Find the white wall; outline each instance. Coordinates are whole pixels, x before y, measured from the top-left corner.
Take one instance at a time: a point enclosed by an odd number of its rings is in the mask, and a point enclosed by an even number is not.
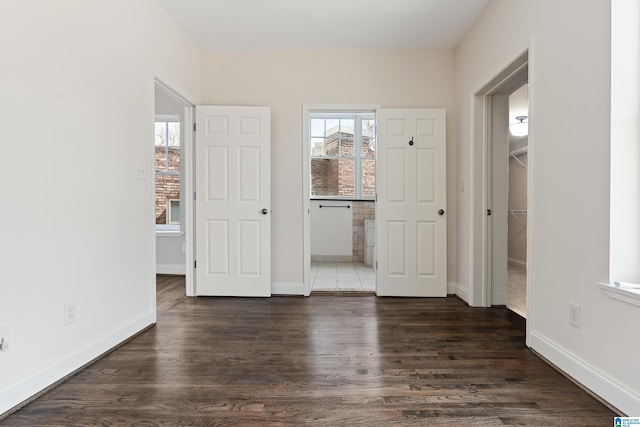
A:
[[[471,111],[473,94],[522,52],[529,48],[530,113],[529,158],[530,178],[530,224],[533,237],[529,243],[528,312],[529,344],[537,351],[620,409],[630,414],[640,414],[640,375],[634,355],[640,354],[640,342],[636,338],[640,315],[638,307],[610,299],[595,285],[609,280],[609,200],[610,2],[599,0],[493,0],[457,49],[455,57],[455,81],[458,116],[458,180],[468,180],[471,172]],[[470,281],[469,265],[471,194],[458,192],[458,282],[469,293],[477,284]],[[582,306],[582,328],[578,329],[568,324],[569,302]]]
[[[338,256],[347,257],[351,261],[353,250],[353,202],[345,201],[312,200],[310,204],[310,222],[311,234],[310,238],[311,252],[311,257],[318,256]],[[338,208],[328,207],[326,206],[344,206]]]
[[[200,53],[153,0],[98,0],[3,0],[0,4],[0,56],[3,60],[0,87],[3,158],[0,179],[3,190],[0,213],[4,228],[0,242],[2,281],[0,288],[0,328],[7,324],[11,330],[10,350],[0,353],[0,414],[155,321],[155,300],[153,207],[150,180],[135,180],[138,166],[150,171],[153,166],[152,138],[154,109],[153,82],[154,74],[195,102],[200,92]],[[63,325],[63,307],[66,302],[76,302],[78,321],[68,326]]]
[[[456,149],[453,104],[453,52],[449,50],[308,50],[300,51],[211,53],[205,56],[203,74],[203,100],[205,104],[232,105],[263,105],[272,107],[272,278],[275,283],[303,284],[303,257],[302,118],[302,104],[380,104],[384,107],[443,107],[447,109],[448,177],[451,183],[455,182]],[[447,216],[450,225],[448,232],[449,282],[455,282],[455,185],[448,188]]]

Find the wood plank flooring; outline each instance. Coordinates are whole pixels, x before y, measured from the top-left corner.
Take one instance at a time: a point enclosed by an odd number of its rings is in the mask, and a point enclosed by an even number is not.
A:
[[[158,324],[1,422],[1,426],[106,425],[289,426],[433,426],[442,425],[611,426],[615,414],[552,369],[525,347],[523,325],[508,309],[472,309],[456,298],[422,299],[331,296],[314,296],[309,298],[275,297],[268,299],[214,298],[185,298],[182,278],[163,276],[158,280]]]

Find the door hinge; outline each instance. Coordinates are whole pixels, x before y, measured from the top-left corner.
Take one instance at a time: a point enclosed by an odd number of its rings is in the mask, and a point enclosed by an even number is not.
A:
[[[375,265],[375,269],[378,270],[378,262],[376,259]]]
[[[193,200],[196,200],[196,193],[194,190]]]
[[[198,268],[197,267],[197,260],[194,260],[194,269]]]
[[[193,126],[193,131],[196,132],[196,124],[194,121]]]
[[[491,209],[487,209],[487,215],[490,216],[492,215],[492,211]]]

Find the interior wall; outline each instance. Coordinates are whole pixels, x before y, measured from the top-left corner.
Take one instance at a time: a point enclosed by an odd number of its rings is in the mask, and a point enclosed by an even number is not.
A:
[[[473,95],[521,53],[529,48],[530,115],[529,184],[531,240],[528,244],[528,345],[612,404],[629,414],[640,413],[640,374],[631,355],[640,352],[640,342],[628,339],[634,334],[632,326],[640,323],[640,311],[638,307],[608,298],[597,286],[597,282],[607,282],[609,273],[609,202],[610,30],[610,2],[598,0],[570,0],[559,2],[548,0],[492,0],[455,52],[455,83],[458,114],[458,180],[468,181],[471,176],[473,145],[479,142],[470,140]],[[459,191],[458,196],[458,281],[468,295],[477,284],[471,281],[469,268],[471,257],[471,193]],[[581,305],[581,328],[569,325],[569,303]],[[624,343],[624,351],[612,351],[606,343]]]
[[[449,50],[306,50],[302,51],[237,52],[220,52],[207,54],[204,59],[203,78],[203,100],[206,104],[229,105],[263,105],[272,107],[272,278],[274,283],[303,285],[303,211],[302,164],[303,160],[302,121],[302,104],[380,104],[384,107],[443,107],[447,109],[447,170],[449,183],[455,183],[456,147],[455,115],[453,105],[453,52]],[[448,186],[448,282],[456,281],[455,232],[456,211],[455,184]]]
[[[0,53],[3,77],[0,81],[0,115],[3,119],[3,158],[8,159],[0,170],[0,182],[4,182],[1,213],[5,227],[0,244],[2,283],[0,287],[0,327],[9,330],[9,350],[0,353],[0,414],[63,377],[155,321],[155,293],[152,182],[147,178],[153,166],[152,131],[154,111],[153,83],[155,75],[195,102],[200,92],[201,53],[153,0],[100,0],[3,0],[0,4]],[[64,326],[64,305],[73,302],[76,307],[76,322]],[[144,179],[136,179],[140,169]]]

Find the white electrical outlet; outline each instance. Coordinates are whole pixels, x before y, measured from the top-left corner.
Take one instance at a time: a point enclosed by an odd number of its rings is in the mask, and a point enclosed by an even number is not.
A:
[[[0,328],[0,352],[3,352],[8,350],[11,342],[11,330],[9,325],[1,325]]]
[[[581,306],[577,304],[570,303],[569,306],[569,324],[579,329],[581,328]]]
[[[69,302],[64,305],[64,325],[66,326],[76,322],[77,318],[77,310],[76,303],[74,302]]]

